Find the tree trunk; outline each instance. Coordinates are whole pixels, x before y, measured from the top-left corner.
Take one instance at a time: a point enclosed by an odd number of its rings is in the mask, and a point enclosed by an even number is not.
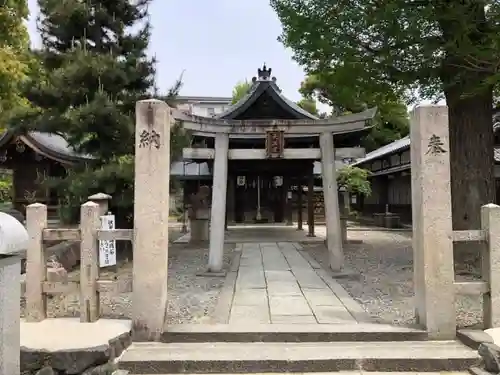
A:
[[[492,118],[492,106],[493,100],[492,87],[488,80],[496,73],[492,67],[496,63],[492,54],[492,61],[486,61],[482,51],[486,48],[495,46],[486,16],[484,4],[480,2],[468,1],[464,2],[448,1],[439,1],[434,4],[442,34],[444,58],[440,73],[449,113],[452,210],[453,230],[480,229],[480,210],[482,205],[494,202],[494,159],[493,154],[494,140]],[[478,271],[480,243],[454,243],[455,269],[458,274],[462,271],[458,267],[470,272]],[[460,20],[453,16],[460,15]],[[471,49],[471,45],[478,47]]]
[[[468,96],[461,96],[463,90],[459,87],[452,87],[445,91],[449,114],[450,134],[451,188],[452,198],[452,218],[454,230],[480,229],[481,225],[480,209],[482,205],[493,202],[495,197],[494,162],[493,152],[494,142],[492,123],[492,94],[490,89]],[[481,247],[473,243],[458,243],[454,245],[455,265],[456,273],[475,273],[479,271],[479,254]]]

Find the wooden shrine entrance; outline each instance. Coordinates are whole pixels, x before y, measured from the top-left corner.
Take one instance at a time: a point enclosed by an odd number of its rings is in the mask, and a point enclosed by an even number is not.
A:
[[[313,160],[285,160],[281,159],[275,160],[267,159],[265,160],[247,160],[229,161],[227,202],[228,209],[227,216],[228,222],[241,223],[282,223],[290,221],[291,187],[293,181],[297,181],[300,177],[312,173]]]
[[[274,176],[271,174],[263,175],[259,175],[255,174],[244,174],[236,176],[234,200],[235,200],[234,213],[234,223],[243,223],[254,222],[258,223],[281,222],[285,221],[285,209],[286,193],[283,185],[276,182],[282,180],[282,176]]]

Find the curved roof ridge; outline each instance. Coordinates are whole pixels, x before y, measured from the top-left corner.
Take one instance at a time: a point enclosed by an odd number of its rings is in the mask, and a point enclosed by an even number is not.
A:
[[[252,80],[252,86],[246,95],[241,98],[238,102],[231,106],[225,111],[213,117],[219,119],[234,119],[246,110],[265,92],[269,90],[271,97],[284,109],[294,117],[298,119],[305,119],[316,120],[320,118],[308,112],[297,105],[296,103],[285,97],[276,83],[276,78],[271,76],[271,68],[267,69],[265,63],[263,69],[258,69],[258,77],[254,77]]]
[[[93,157],[89,155],[84,155],[76,152],[62,135],[52,133],[36,131],[30,131],[21,136],[27,145],[35,151],[42,154],[50,159],[70,163],[81,161],[88,161],[93,159]],[[10,142],[16,135],[14,131],[10,129],[6,129],[0,136],[0,147],[1,147]]]

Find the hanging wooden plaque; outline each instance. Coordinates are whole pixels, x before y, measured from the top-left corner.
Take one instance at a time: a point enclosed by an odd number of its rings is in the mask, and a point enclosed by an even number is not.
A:
[[[282,158],[284,151],[284,131],[267,131],[266,136],[266,154],[267,158]]]

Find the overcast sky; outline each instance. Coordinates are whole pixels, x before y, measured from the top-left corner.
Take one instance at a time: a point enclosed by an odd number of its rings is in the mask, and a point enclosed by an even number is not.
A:
[[[270,67],[285,95],[295,101],[300,99],[299,88],[304,76],[303,69],[292,60],[290,51],[286,49],[276,40],[281,31],[281,25],[270,5],[268,0],[154,0],[150,9],[153,31],[149,54],[157,56],[158,83],[161,90],[165,92],[184,70],[182,95],[217,96],[230,96],[234,85],[239,81],[252,78],[264,62]],[[35,46],[40,44],[36,26],[36,18],[38,13],[36,0],[29,0],[31,15],[29,22],[30,35]]]

